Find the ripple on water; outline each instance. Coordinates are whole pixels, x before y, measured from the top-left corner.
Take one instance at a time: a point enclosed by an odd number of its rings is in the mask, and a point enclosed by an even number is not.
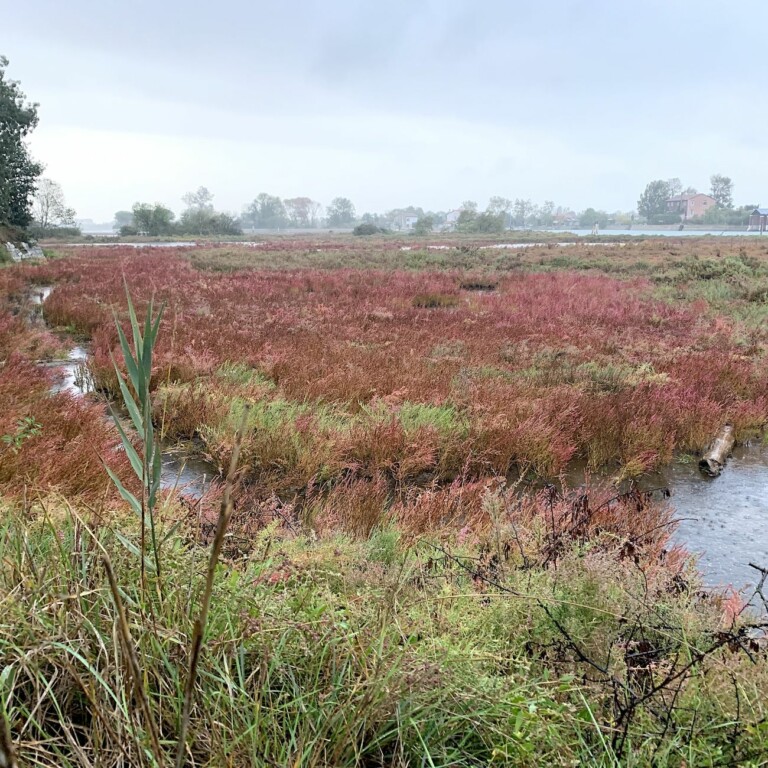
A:
[[[717,478],[708,478],[701,474],[695,464],[675,464],[665,472],[665,479],[672,492],[672,502],[681,524],[675,534],[675,540],[699,556],[699,565],[707,585],[731,584],[738,588],[756,583],[757,572],[748,566],[750,562],[768,568],[768,454],[759,443],[736,448],[723,473]]]

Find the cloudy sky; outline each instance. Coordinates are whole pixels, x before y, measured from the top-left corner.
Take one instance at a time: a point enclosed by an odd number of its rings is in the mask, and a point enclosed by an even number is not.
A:
[[[204,184],[215,194],[216,207],[237,211],[262,190],[285,197],[307,195],[325,204],[338,195],[351,197],[359,213],[409,205],[444,211],[472,198],[484,206],[491,195],[549,200],[575,208],[632,209],[647,180],[679,176],[684,184],[707,190],[712,172],[733,177],[736,203],[768,203],[768,145],[765,140],[768,112],[763,83],[768,1],[748,0],[730,6],[719,0],[425,0],[269,0],[219,0],[215,3],[174,0],[28,0],[3,9],[0,52],[11,60],[9,73],[40,106],[40,124],[30,145],[81,216],[103,221],[137,201],[161,201],[178,211],[183,193]]]

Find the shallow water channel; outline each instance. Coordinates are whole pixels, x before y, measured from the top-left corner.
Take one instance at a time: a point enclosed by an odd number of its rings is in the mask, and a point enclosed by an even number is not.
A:
[[[768,450],[759,443],[736,447],[725,469],[718,478],[705,477],[698,469],[696,462],[689,464],[672,464],[664,473],[665,484],[672,490],[672,503],[680,523],[674,538],[689,550],[699,555],[699,567],[709,585],[730,584],[737,588],[755,584],[759,575],[748,563],[768,568]]]
[[[193,446],[189,445],[168,443],[162,445],[162,455],[161,484],[163,488],[174,488],[194,499],[200,498],[218,474],[216,467],[195,455]],[[87,351],[82,347],[75,347],[70,352],[68,360],[44,364],[54,372],[55,379],[51,392],[68,392],[80,398],[92,390],[92,385],[85,364],[87,360]]]
[[[768,568],[768,449],[759,442],[737,447],[722,474],[717,479],[701,475],[696,462],[676,463],[646,480],[646,487],[667,487],[672,493],[671,501],[680,522],[673,539],[696,555],[706,584],[710,586],[732,585],[737,588],[756,584],[758,573],[749,563]],[[162,480],[164,488],[175,488],[194,498],[199,498],[216,474],[216,469],[209,463],[194,455],[194,448],[176,445],[163,446],[162,463]],[[87,351],[84,347],[73,347],[68,360],[46,364],[58,374],[53,389],[57,392],[66,391],[80,397],[90,391],[91,386],[86,367]],[[31,299],[39,308],[50,293],[51,288],[37,288]],[[572,486],[584,479],[576,474],[569,477]]]
[[[217,476],[217,469],[210,463],[195,455],[195,448],[190,445],[167,443],[162,446],[161,486],[166,489],[173,488],[194,499],[199,499]],[[68,392],[77,397],[82,397],[94,389],[87,366],[88,350],[82,346],[74,346],[69,352],[67,359],[41,363],[40,365],[51,371],[54,379],[51,389],[53,393]],[[29,318],[31,323],[44,323],[42,305],[53,289],[49,286],[41,286],[33,289],[29,296],[34,309]]]

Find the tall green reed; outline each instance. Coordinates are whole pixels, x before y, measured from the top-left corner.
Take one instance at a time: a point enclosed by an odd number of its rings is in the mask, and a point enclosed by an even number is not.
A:
[[[149,301],[142,331],[130,294],[126,284],[126,294],[133,344],[132,350],[116,314],[115,321],[127,375],[127,381],[114,357],[113,362],[123,401],[139,440],[138,451],[117,417],[115,421],[124,448],[134,472],[141,484],[140,499],[126,488],[118,476],[106,466],[106,471],[123,499],[127,502],[141,520],[140,545],[141,577],[142,585],[146,586],[147,528],[149,528],[151,551],[156,577],[161,585],[160,544],[157,537],[156,511],[161,483],[161,451],[153,428],[150,389],[153,353],[164,309],[164,303],[155,316],[153,299]]]

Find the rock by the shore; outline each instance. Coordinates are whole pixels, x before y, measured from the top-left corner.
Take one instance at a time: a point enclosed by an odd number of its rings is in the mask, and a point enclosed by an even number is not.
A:
[[[6,241],[5,246],[12,260],[17,262],[29,259],[41,259],[45,257],[42,249],[39,245],[30,245],[25,242],[21,242],[17,245]]]

